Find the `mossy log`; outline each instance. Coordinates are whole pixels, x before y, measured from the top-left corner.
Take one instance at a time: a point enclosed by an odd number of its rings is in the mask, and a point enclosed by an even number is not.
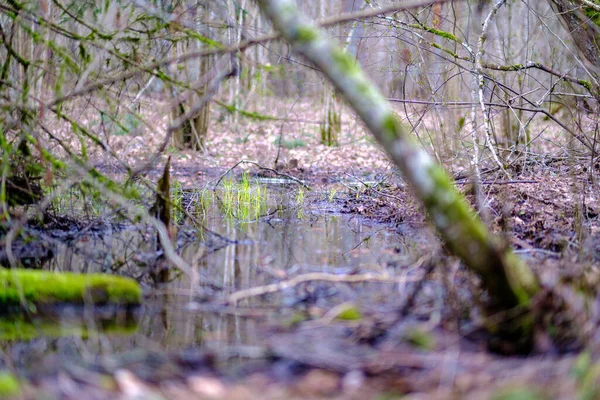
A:
[[[516,351],[528,351],[533,343],[533,315],[529,312],[533,297],[540,293],[540,286],[535,276],[525,263],[515,255],[510,247],[492,235],[454,185],[448,174],[413,140],[375,84],[368,79],[356,61],[340,47],[334,46],[323,33],[307,18],[299,13],[295,2],[291,0],[258,0],[261,9],[271,20],[274,26],[292,46],[295,52],[304,56],[326,75],[336,89],[361,118],[380,144],[390,156],[425,207],[433,223],[451,252],[462,259],[469,269],[478,274],[489,296],[484,312],[489,315],[500,313],[520,317],[489,324],[489,331],[514,347]]]
[[[63,303],[84,304],[98,304],[140,305],[142,297],[142,291],[140,285],[133,279],[120,276],[100,274],[81,274],[66,272],[56,272],[21,269],[0,269],[0,310],[6,310],[16,307],[27,307],[29,311],[35,311],[36,307]]]

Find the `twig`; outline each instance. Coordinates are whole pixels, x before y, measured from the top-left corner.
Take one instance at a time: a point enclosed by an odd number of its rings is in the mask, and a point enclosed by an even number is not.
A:
[[[352,275],[340,275],[317,272],[315,273],[309,273],[297,276],[291,279],[272,284],[245,289],[232,293],[228,298],[227,302],[231,304],[235,304],[239,301],[246,298],[259,296],[284,290],[306,282],[319,281],[347,283],[373,282],[392,283],[402,283],[419,281],[422,277],[421,276],[407,277],[398,277],[386,275],[369,273]]]

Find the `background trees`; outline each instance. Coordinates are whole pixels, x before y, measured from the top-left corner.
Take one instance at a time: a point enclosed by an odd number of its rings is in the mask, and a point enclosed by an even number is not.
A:
[[[201,148],[207,127],[210,99],[215,113],[220,120],[257,117],[251,113],[274,96],[295,99],[314,99],[322,103],[322,142],[336,145],[342,113],[340,104],[319,73],[291,53],[285,43],[274,39],[250,45],[249,41],[269,35],[270,27],[253,2],[222,2],[199,1],[131,2],[66,2],[62,1],[8,2],[2,5],[2,84],[4,131],[24,138],[23,127],[35,139],[53,140],[57,133],[47,118],[71,125],[74,131],[56,139],[78,138],[76,147],[63,140],[60,150],[82,158],[97,150],[115,160],[120,157],[110,144],[115,136],[170,133],[163,143]],[[594,29],[583,29],[588,13],[593,20],[597,6],[568,11],[578,3],[553,1],[547,2],[508,1],[498,3],[498,12],[489,18],[484,41],[479,42],[482,24],[492,9],[492,3],[448,2],[378,16],[376,12],[388,3],[309,1],[300,4],[308,16],[317,20],[352,12],[371,14],[365,18],[343,18],[342,22],[329,24],[326,31],[353,55],[410,124],[422,142],[440,160],[475,156],[478,165],[522,162],[522,149],[537,152],[546,138],[533,135],[541,129],[538,120],[554,120],[554,132],[567,132],[563,144],[573,138],[590,151],[590,132],[580,124],[573,125],[556,113],[589,108],[595,83]],[[154,107],[155,115],[171,115],[170,121],[149,121],[145,111],[154,99],[161,99],[160,108]],[[87,102],[85,119],[73,112],[74,104]],[[480,94],[476,79],[483,84]]]

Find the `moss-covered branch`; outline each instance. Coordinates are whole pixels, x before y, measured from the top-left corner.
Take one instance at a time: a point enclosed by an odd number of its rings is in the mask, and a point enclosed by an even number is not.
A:
[[[365,75],[355,60],[341,49],[331,44],[323,33],[311,22],[299,14],[292,0],[259,0],[262,9],[271,19],[274,25],[293,46],[294,50],[303,55],[321,69],[361,118],[403,173],[405,177],[425,206],[435,226],[451,252],[460,257],[470,269],[480,276],[491,298],[486,309],[488,313],[522,308],[527,309],[533,296],[540,290],[537,279],[526,265],[506,246],[490,234],[487,228],[477,217],[462,195],[454,187],[450,178],[440,166],[433,162],[430,156],[411,139],[388,103],[375,86]],[[532,334],[531,319],[526,318],[499,328],[502,333],[526,347],[531,344]]]

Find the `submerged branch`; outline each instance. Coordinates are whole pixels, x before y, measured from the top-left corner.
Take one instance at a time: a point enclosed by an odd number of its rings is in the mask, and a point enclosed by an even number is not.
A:
[[[371,273],[351,275],[340,275],[316,272],[317,273],[309,273],[297,276],[288,280],[272,284],[245,289],[235,292],[228,296],[227,302],[231,304],[235,304],[241,300],[252,297],[260,296],[280,291],[291,288],[303,283],[315,281],[321,281],[339,283],[355,283],[370,282],[395,283],[418,282],[423,276],[405,277],[407,276],[397,277],[381,274],[375,274]]]

